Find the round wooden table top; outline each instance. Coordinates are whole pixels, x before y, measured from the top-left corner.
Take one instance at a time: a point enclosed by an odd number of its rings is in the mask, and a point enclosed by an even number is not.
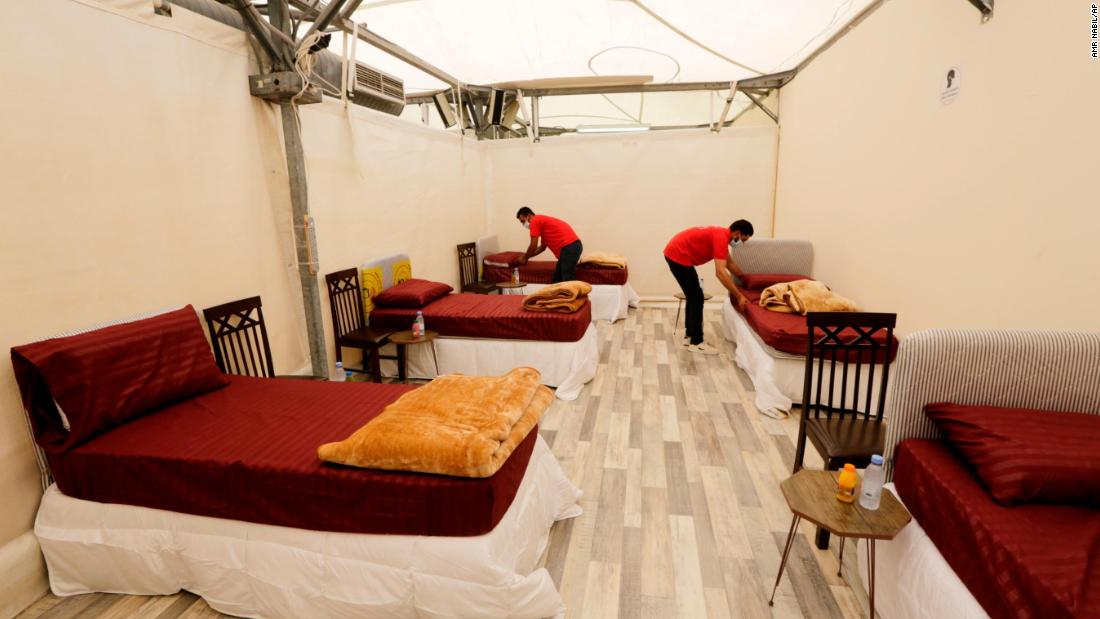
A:
[[[522,288],[528,284],[525,282],[517,282],[519,283],[509,281],[505,282],[498,282],[494,284],[497,288],[506,289],[511,289]]]
[[[677,292],[673,294],[675,298],[682,301],[687,299],[683,292]],[[713,295],[708,293],[704,293],[704,301],[712,299]]]
[[[878,510],[868,510],[859,504],[858,494],[854,503],[849,504],[836,500],[837,479],[839,471],[802,470],[779,484],[792,512],[841,537],[891,540],[911,521],[911,515],[890,491],[883,489]]]
[[[400,345],[420,344],[433,341],[440,335],[437,332],[427,329],[422,337],[414,337],[413,332],[409,330],[392,333],[389,337],[390,342]]]

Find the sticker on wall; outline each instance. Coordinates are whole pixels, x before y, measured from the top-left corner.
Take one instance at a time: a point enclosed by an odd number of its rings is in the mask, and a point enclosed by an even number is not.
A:
[[[942,104],[947,105],[953,103],[959,96],[961,73],[958,67],[950,67],[944,75],[941,81],[940,100]]]

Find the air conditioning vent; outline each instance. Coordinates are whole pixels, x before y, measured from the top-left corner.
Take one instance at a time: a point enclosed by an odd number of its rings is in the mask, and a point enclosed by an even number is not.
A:
[[[369,107],[395,115],[400,115],[405,105],[405,97],[403,83],[401,79],[360,63],[355,63],[355,99],[366,99],[362,102]]]

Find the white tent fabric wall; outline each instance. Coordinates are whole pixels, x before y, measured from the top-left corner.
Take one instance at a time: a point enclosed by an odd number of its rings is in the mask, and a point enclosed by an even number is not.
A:
[[[521,140],[486,141],[490,200],[490,232],[499,235],[501,250],[519,250],[527,247],[526,231],[516,222],[515,213],[522,206],[567,220],[575,228],[587,251],[609,251],[627,256],[632,287],[643,297],[668,297],[677,289],[662,256],[663,247],[676,232],[695,225],[728,225],[738,218],[750,219],[761,237],[770,236],[778,133],[775,125],[727,129],[717,135],[705,130],[668,131],[637,134],[568,135],[534,144]],[[720,290],[712,267],[703,267],[699,271],[711,293]]]
[[[413,276],[443,282],[459,288],[456,245],[479,238],[486,226],[482,177],[484,146],[471,136],[461,139],[455,133],[415,126],[394,117],[354,106],[345,109],[338,101],[327,100],[321,104],[301,107],[304,147],[309,178],[311,210],[317,224],[321,286],[324,291],[323,274],[353,267],[374,256],[408,252],[412,262]],[[345,367],[359,367],[360,352],[345,349]],[[332,334],[327,296],[322,293],[326,333]],[[334,343],[328,336],[329,364],[335,364]]]

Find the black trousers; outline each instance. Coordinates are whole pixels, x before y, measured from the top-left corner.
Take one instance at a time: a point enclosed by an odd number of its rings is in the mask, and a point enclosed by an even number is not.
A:
[[[703,315],[704,293],[700,285],[697,271],[694,266],[685,266],[665,258],[673,275],[677,281],[685,296],[685,306],[684,320],[685,334],[693,345],[703,342]]]
[[[554,272],[552,283],[557,283],[576,279],[576,273],[577,265],[582,254],[583,246],[580,239],[563,247],[560,252]]]

